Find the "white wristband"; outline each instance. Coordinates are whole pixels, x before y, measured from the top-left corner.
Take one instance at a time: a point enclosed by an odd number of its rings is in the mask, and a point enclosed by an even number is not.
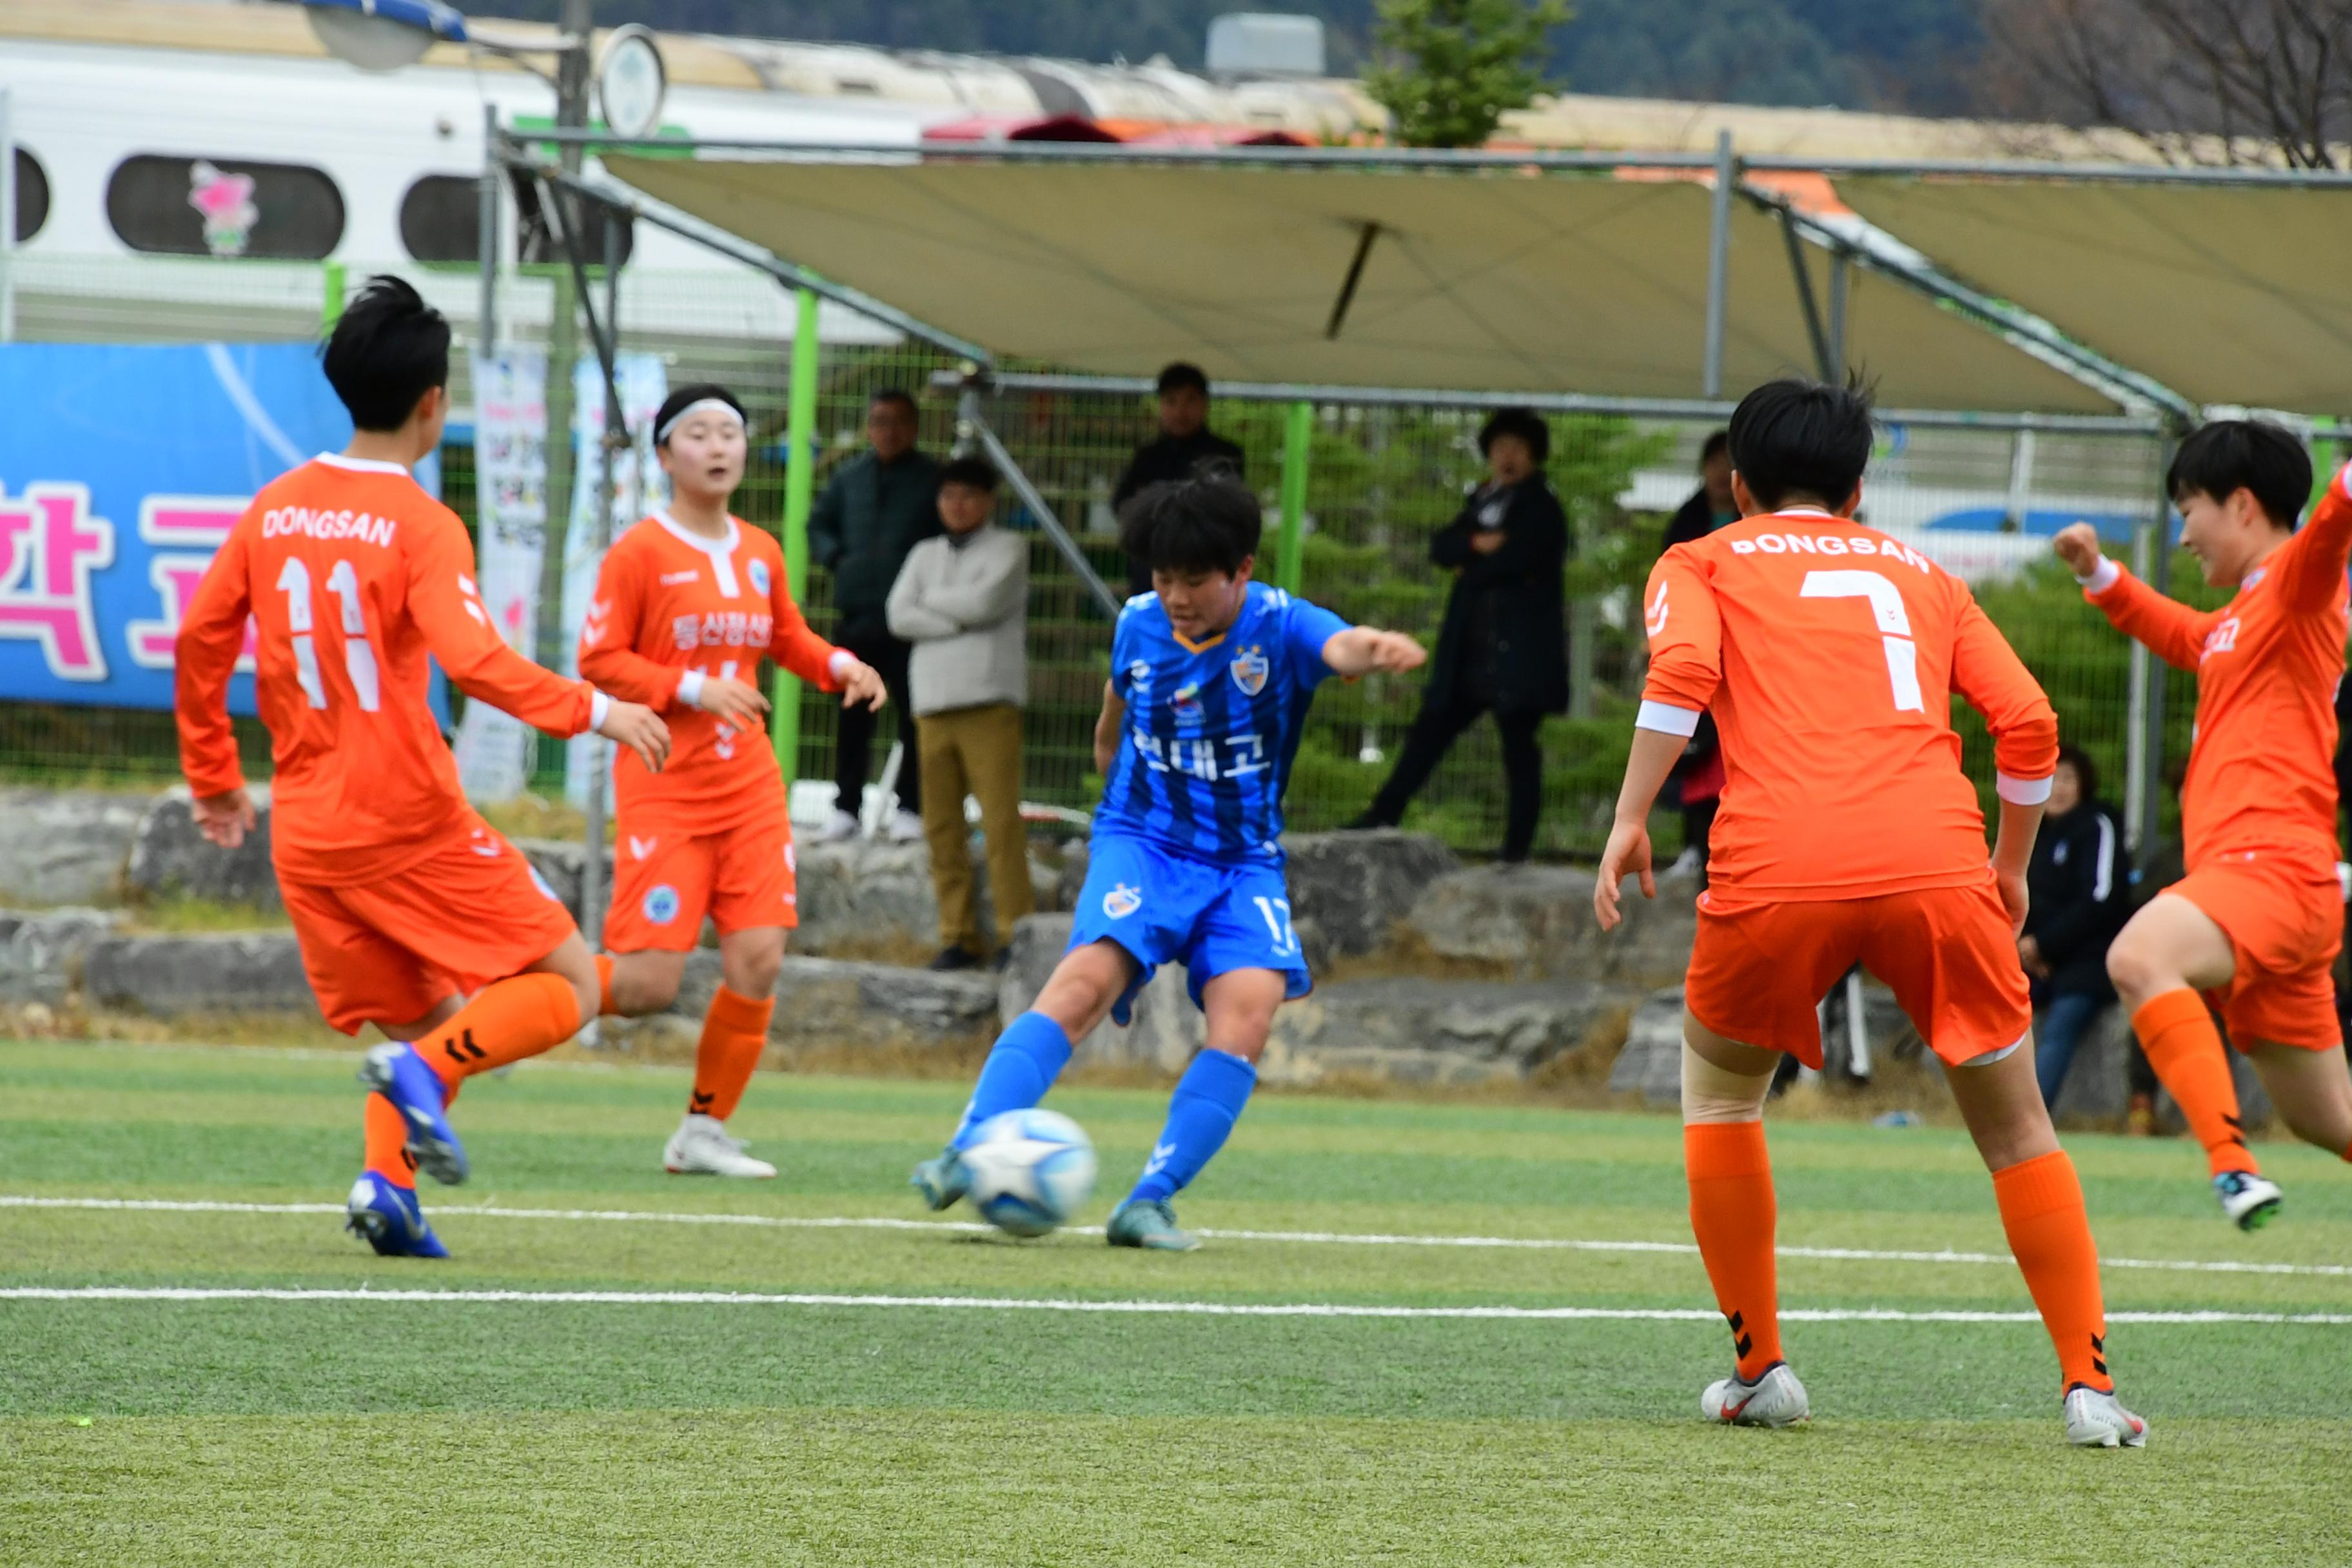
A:
[[[1641,702],[1635,727],[1686,739],[1695,734],[1701,716],[1699,711],[1646,699]]]
[[[848,669],[857,661],[855,655],[844,648],[836,648],[829,658],[827,667],[829,677],[836,682],[845,681]]]
[[[2021,805],[2045,805],[2051,794],[2053,779],[2048,776],[2029,781],[1997,771],[1996,781],[1996,794],[2002,801]]]
[[[681,705],[691,708],[699,708],[707,677],[702,671],[690,669],[682,676],[677,689],[677,700]]]
[[[2089,574],[2077,576],[2076,581],[2088,592],[2094,594],[2103,593],[2113,585],[2121,576],[2121,566],[2114,560],[2102,555]]]
[[[612,704],[612,699],[601,690],[592,690],[591,721],[588,728],[592,731],[600,731],[608,718]]]

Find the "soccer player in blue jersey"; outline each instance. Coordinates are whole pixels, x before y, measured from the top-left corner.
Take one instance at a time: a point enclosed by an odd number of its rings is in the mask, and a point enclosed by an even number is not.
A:
[[[1251,1093],[1276,1007],[1312,988],[1291,922],[1281,840],[1281,799],[1314,689],[1326,676],[1412,670],[1425,661],[1423,647],[1404,634],[1349,626],[1334,613],[1251,580],[1261,525],[1258,498],[1233,477],[1220,474],[1158,487],[1133,500],[1122,517],[1122,545],[1151,567],[1153,590],[1129,600],[1118,618],[1094,752],[1108,786],[1094,818],[1089,863],[1068,950],[1029,1010],[1012,1021],[994,1044],[956,1133],[941,1154],[917,1166],[911,1181],[933,1210],[950,1207],[970,1186],[961,1152],[990,1117],[1038,1104],[1081,1039],[1108,1016],[1126,1026],[1134,998],[1161,963],[1184,964],[1192,999],[1206,1013],[1207,1042],[1175,1087],[1166,1125],[1137,1185],[1109,1218],[1110,1245],[1185,1252],[1200,1243],[1176,1225],[1171,1200],[1222,1147]]]

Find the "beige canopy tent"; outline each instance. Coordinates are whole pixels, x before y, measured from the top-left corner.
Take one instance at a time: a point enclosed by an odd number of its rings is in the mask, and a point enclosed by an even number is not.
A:
[[[2225,172],[2175,177],[2059,170],[2005,175],[1843,174],[1834,181],[1840,195],[1867,220],[1929,256],[1947,272],[2022,306],[2107,356],[2126,363],[2196,401],[2321,413],[2352,406],[2352,289],[2346,289],[2346,258],[2352,254],[2352,186],[2339,179],[2230,179]]]
[[[1712,193],[1684,170],[1658,178],[1489,167],[1454,169],[1124,161],[804,160],[775,156],[642,157],[612,153],[606,171],[650,196],[992,351],[1104,374],[1140,374],[1176,356],[1196,359],[1217,379],[1489,392],[1581,392],[1624,397],[1691,397],[1699,392],[1708,282]],[[2113,399],[1898,282],[1858,274],[1844,306],[1844,357],[1877,378],[1883,402],[1909,407],[2112,413]],[[1819,363],[1775,217],[1743,203],[1731,214],[1723,384],[1736,388]],[[1827,253],[1806,246],[1814,289],[1826,287]]]

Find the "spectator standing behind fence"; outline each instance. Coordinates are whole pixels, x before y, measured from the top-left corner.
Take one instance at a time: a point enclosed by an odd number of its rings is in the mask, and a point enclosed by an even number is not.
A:
[[[1726,773],[1721,758],[1719,735],[1711,715],[1703,713],[1670,777],[1681,812],[1685,848],[1670,870],[1696,874],[1702,887],[1706,884],[1712,824],[1719,807]],[[1677,544],[1696,541],[1739,518],[1731,489],[1732,469],[1727,430],[1717,430],[1704,439],[1699,456],[1700,486],[1670,518],[1659,554]]]
[[[886,833],[893,839],[910,840],[923,835],[919,747],[908,687],[908,647],[887,626],[886,601],[912,547],[942,531],[938,509],[940,465],[916,447],[917,409],[912,396],[901,389],[874,393],[866,412],[867,451],[848,461],[833,475],[814,506],[807,529],[812,560],[832,570],[838,621],[833,639],[882,675],[897,719],[902,762],[896,782],[896,809],[886,817]],[[836,734],[836,812],[816,837],[828,841],[856,837],[869,773],[876,715],[864,707],[842,710]]]
[[[941,468],[937,507],[945,533],[913,546],[887,599],[889,630],[910,644],[909,684],[926,788],[922,810],[944,945],[930,967],[943,971],[974,967],[987,962],[992,947],[979,921],[963,802],[968,792],[980,803],[997,933],[1003,938],[1034,907],[1021,812],[1023,712],[1026,694],[1025,626],[1028,546],[1023,537],[992,523],[998,475],[984,460],[967,456]]]
[[[1533,844],[1540,807],[1542,771],[1537,731],[1544,717],[1569,705],[1563,574],[1569,545],[1564,513],[1541,469],[1549,458],[1549,428],[1528,408],[1506,408],[1490,416],[1478,435],[1490,478],[1471,490],[1459,515],[1431,541],[1431,561],[1455,573],[1423,701],[1393,771],[1364,814],[1349,826],[1359,829],[1393,826],[1455,739],[1483,713],[1493,712],[1500,736],[1507,792],[1506,833],[1498,858],[1507,863],[1525,860]]]
[[[2095,767],[2085,754],[2070,745],[2060,750],[2043,823],[2028,869],[2029,911],[2017,948],[2042,1016],[2036,1044],[2036,1072],[2045,1105],[2054,1106],[2078,1045],[2098,1013],[2116,999],[2105,965],[2107,949],[2130,910],[2130,866],[2118,815],[2097,796]]]
[[[1157,380],[1159,435],[1138,447],[1113,490],[1112,508],[1122,514],[1129,500],[1155,484],[1189,480],[1203,459],[1213,458],[1229,465],[1235,479],[1244,476],[1244,452],[1238,445],[1206,429],[1210,385],[1203,371],[1190,363],[1177,362],[1164,366]],[[1128,591],[1130,596],[1153,591],[1149,565],[1130,556]]]

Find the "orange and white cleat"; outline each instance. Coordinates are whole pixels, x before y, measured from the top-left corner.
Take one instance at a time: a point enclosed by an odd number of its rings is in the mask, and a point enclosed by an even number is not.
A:
[[[2075,1446],[2114,1448],[2121,1447],[2140,1447],[2146,1445],[2148,1427],[2146,1420],[2122,1406],[2116,1394],[2078,1385],[2067,1392],[2063,1406],[2068,1441]]]
[[[1806,1390],[1785,1363],[1776,1362],[1750,1384],[1735,1376],[1710,1384],[1701,1394],[1701,1410],[1706,1419],[1729,1425],[1783,1428],[1807,1421],[1811,1414]]]

